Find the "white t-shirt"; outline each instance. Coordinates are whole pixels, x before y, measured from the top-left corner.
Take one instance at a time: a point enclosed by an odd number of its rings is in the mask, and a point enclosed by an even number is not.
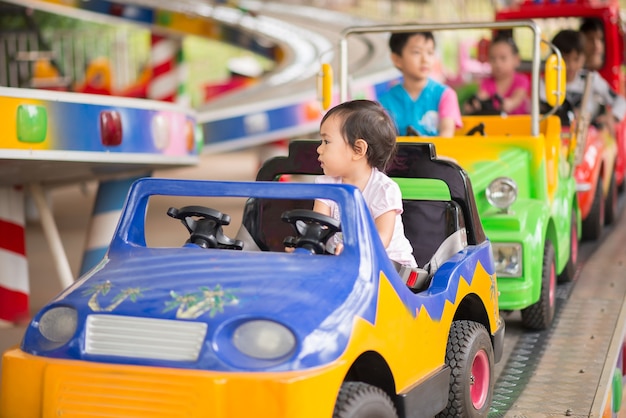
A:
[[[386,175],[374,167],[369,179],[362,193],[372,216],[375,219],[381,215],[391,210],[396,211],[396,217],[394,229],[391,241],[389,245],[386,249],[387,253],[391,260],[401,264],[413,267],[418,267],[412,254],[413,250],[411,244],[404,234],[404,228],[401,215],[403,211],[402,198],[400,189],[398,185]],[[318,199],[323,203],[331,208],[331,216],[335,219],[340,220],[340,211],[338,205],[334,201],[327,199]],[[319,183],[342,184],[341,178],[323,175],[316,178],[315,182]],[[335,234],[334,239],[336,243],[341,242],[341,238],[340,234]]]
[[[621,121],[626,114],[626,100],[612,89],[608,83],[598,72],[594,71],[589,72],[585,71],[579,71],[575,79],[566,85],[566,92],[567,98],[575,104],[580,103],[584,92],[585,80],[585,76],[591,76],[591,95],[587,108],[592,118],[597,116],[600,112],[600,105],[611,106],[611,112],[616,119]]]

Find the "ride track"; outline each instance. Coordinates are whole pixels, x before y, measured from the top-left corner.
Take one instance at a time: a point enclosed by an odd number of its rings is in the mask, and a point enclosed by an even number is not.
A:
[[[508,315],[504,357],[496,370],[496,388],[490,416],[601,416],[610,387],[614,369],[620,355],[624,334],[626,286],[622,271],[626,256],[626,248],[622,244],[626,238],[626,221],[622,212],[616,224],[606,230],[600,240],[582,244],[576,281],[559,285],[557,291],[557,310],[553,326],[548,331],[530,332],[522,329],[519,317],[514,314]],[[197,115],[205,132],[205,151],[220,151],[265,142],[288,135],[304,134],[316,129],[318,121],[313,119],[305,123],[293,115],[295,109],[306,109],[306,104],[315,101],[314,80],[318,65],[317,56],[306,63],[312,71],[308,77],[268,88],[268,84],[260,84],[248,90],[225,97],[200,109]],[[313,28],[334,41],[337,34],[330,26],[344,27],[350,25],[349,18],[332,13],[322,15],[318,9],[313,15],[308,8],[294,6],[280,8],[279,4],[263,3],[256,13],[299,22],[296,26]],[[359,57],[350,64],[360,69],[355,77],[369,93],[379,83],[384,83],[396,73],[389,72],[383,55],[387,55],[386,49],[378,47],[382,41],[373,37],[354,40],[360,44]],[[245,124],[245,118],[265,111],[271,123],[275,115],[287,124],[265,132],[242,136],[233,135],[213,141],[206,134],[217,128]],[[28,1],[29,6],[50,10],[46,1]],[[321,24],[313,18],[318,16],[337,19],[333,24]],[[71,7],[53,6],[60,7],[70,15],[77,11]],[[155,5],[155,1],[137,1],[137,5]],[[317,47],[310,45],[319,55],[321,43]],[[278,74],[269,74],[264,80],[270,80]],[[189,7],[197,2],[186,2],[182,6]],[[620,200],[620,209],[624,206],[623,195]],[[329,40],[323,48],[333,44]]]
[[[607,397],[612,389],[614,372],[617,365],[622,365],[622,349],[626,328],[626,283],[623,279],[623,267],[626,262],[626,248],[622,245],[626,237],[626,216],[623,211],[625,197],[621,195],[619,201],[620,215],[616,223],[606,229],[600,239],[581,243],[579,249],[579,262],[574,282],[558,284],[556,292],[557,303],[553,326],[545,331],[533,332],[522,328],[519,312],[504,316],[507,326],[503,359],[496,369],[497,378],[492,405],[489,417],[530,417],[555,416],[599,417],[611,402]],[[621,390],[616,394],[621,398]]]

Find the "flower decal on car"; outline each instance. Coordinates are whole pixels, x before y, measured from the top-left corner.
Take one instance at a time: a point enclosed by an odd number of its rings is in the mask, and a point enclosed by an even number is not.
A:
[[[98,298],[99,295],[106,296],[112,288],[111,282],[107,280],[103,283],[98,284],[86,289],[83,293],[83,295],[91,295],[87,305],[95,312],[111,312],[127,299],[129,299],[133,302],[136,302],[138,297],[141,296],[142,289],[138,287],[122,289],[111,301],[107,306],[102,307]]]
[[[231,291],[225,290],[218,284],[213,289],[204,286],[199,288],[199,291],[191,293],[179,294],[174,291],[169,291],[173,300],[166,302],[165,312],[176,309],[176,318],[183,319],[195,319],[207,312],[212,317],[219,312],[223,312],[225,306],[238,304],[239,300]]]

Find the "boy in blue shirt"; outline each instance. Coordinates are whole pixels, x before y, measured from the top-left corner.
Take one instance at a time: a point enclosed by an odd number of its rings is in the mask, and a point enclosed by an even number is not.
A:
[[[392,63],[403,73],[403,81],[392,88],[386,93],[380,96],[379,101],[394,119],[399,135],[409,135],[417,133],[421,136],[436,136],[449,137],[453,136],[456,129],[462,126],[461,115],[456,92],[449,87],[436,81],[429,77],[435,58],[435,43],[433,34],[429,32],[401,32],[392,34],[389,40]]]

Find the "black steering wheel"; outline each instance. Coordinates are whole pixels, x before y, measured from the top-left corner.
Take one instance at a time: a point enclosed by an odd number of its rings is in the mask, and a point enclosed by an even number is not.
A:
[[[413,126],[409,125],[407,128],[406,132],[406,136],[414,136],[418,137],[421,136],[420,134]]]
[[[483,122],[479,122],[479,123],[467,131],[465,135],[470,136],[477,134],[477,133],[481,135],[481,136],[485,136],[485,125]]]
[[[201,206],[186,206],[179,209],[172,207],[167,210],[167,215],[175,219],[179,219],[190,233],[190,237],[187,242],[197,245],[203,248],[213,248],[243,250],[243,242],[239,240],[235,240],[225,236],[222,230],[222,226],[230,224],[230,216],[213,209]]]
[[[299,209],[295,209],[283,213],[281,217],[283,221],[291,224],[298,235],[296,237],[292,236],[286,237],[283,243],[286,247],[297,248],[303,248],[309,251],[313,254],[325,254],[325,245],[329,238],[336,233],[341,231],[340,222],[333,218],[311,210]]]
[[[471,115],[500,115],[504,113],[502,108],[504,99],[498,94],[495,94],[483,100],[479,99],[477,95],[471,96],[467,101],[473,110],[466,114]]]

